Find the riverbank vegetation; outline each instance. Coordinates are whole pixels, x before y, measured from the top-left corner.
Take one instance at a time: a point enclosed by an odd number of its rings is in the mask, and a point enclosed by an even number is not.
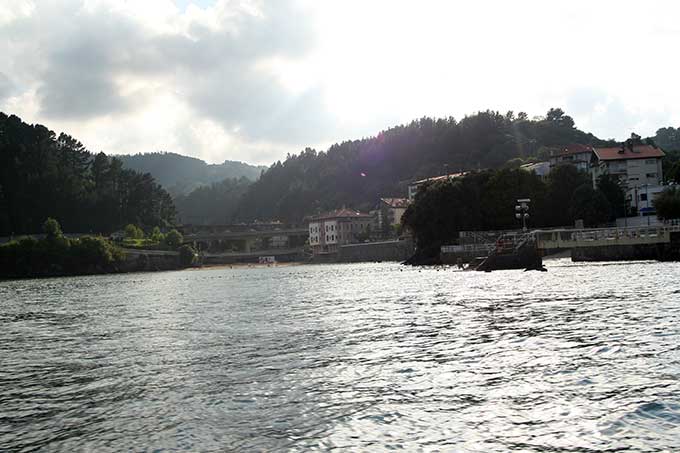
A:
[[[531,198],[528,223],[532,228],[571,225],[578,219],[583,220],[585,226],[592,227],[612,220],[625,211],[623,190],[607,175],[599,179],[597,189],[593,188],[588,176],[570,165],[563,165],[553,169],[545,181],[534,173],[518,169],[489,170],[470,173],[461,177],[425,184],[418,192],[414,201],[405,212],[402,222],[413,234],[419,249],[428,258],[439,254],[439,246],[456,242],[460,231],[517,229],[521,225],[515,216],[514,208],[519,198]]]
[[[125,260],[125,256],[121,249],[115,246],[108,240],[102,237],[86,236],[75,239],[65,237],[58,222],[53,219],[49,219],[43,224],[44,237],[40,239],[26,237],[0,245],[0,277],[8,278],[38,277],[117,272]]]
[[[184,240],[183,236],[178,230],[173,228],[165,234],[161,232],[160,227],[154,227],[151,231],[149,235],[146,235],[143,229],[136,225],[132,224],[128,224],[124,230],[125,236],[120,243],[123,247],[128,248],[155,250],[175,250],[180,247]]]

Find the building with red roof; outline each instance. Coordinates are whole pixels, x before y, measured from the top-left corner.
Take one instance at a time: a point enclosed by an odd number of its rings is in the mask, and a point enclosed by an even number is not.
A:
[[[602,174],[607,173],[616,177],[626,189],[661,185],[663,180],[662,165],[662,159],[666,154],[659,148],[649,144],[639,144],[633,145],[625,143],[616,147],[594,148],[594,152],[598,164],[593,173],[594,181]]]
[[[551,167],[563,164],[570,164],[576,166],[580,171],[590,172],[591,166],[594,165],[594,150],[592,146],[580,144],[570,144],[552,153],[550,157],[550,163]]]
[[[375,225],[376,233],[379,233],[383,238],[395,235],[396,233],[394,227],[401,224],[401,220],[403,215],[410,204],[409,198],[381,198],[375,210],[371,211],[375,216]]]
[[[309,242],[314,255],[337,253],[340,245],[355,243],[367,239],[370,235],[373,216],[368,214],[345,208],[336,210],[318,215],[310,218],[308,226],[309,234]]]

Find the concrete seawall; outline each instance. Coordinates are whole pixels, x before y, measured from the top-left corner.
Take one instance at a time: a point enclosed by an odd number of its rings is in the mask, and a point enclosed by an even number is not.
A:
[[[618,261],[641,260],[665,260],[672,259],[675,249],[670,246],[670,244],[659,243],[659,244],[618,245],[583,247],[571,249],[571,257],[573,262],[598,261]]]
[[[405,240],[398,240],[378,242],[351,244],[341,246],[337,257],[337,261],[342,262],[364,262],[387,261],[404,261],[414,254],[414,248],[412,240],[407,239]]]

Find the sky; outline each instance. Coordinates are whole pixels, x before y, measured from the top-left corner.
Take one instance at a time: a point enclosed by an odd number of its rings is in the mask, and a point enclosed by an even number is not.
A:
[[[112,154],[165,151],[194,156],[212,163],[234,160],[266,165],[309,147],[324,150],[335,142],[372,136],[387,128],[425,116],[458,118],[482,110],[527,112],[530,117],[545,114],[550,107],[560,107],[575,119],[577,127],[603,138],[626,139],[633,131],[643,136],[653,135],[659,127],[680,126],[680,91],[677,86],[680,2],[614,0],[551,2],[540,0],[410,0],[1,0],[0,9],[0,110],[75,136],[92,151]]]

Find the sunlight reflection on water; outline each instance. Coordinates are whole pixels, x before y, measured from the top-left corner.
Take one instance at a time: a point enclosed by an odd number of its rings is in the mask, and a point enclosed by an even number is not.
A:
[[[246,451],[349,449],[367,451],[401,448],[410,451],[672,451],[680,449],[680,285],[676,278],[680,263],[650,263],[574,264],[566,260],[547,261],[548,273],[509,271],[489,273],[462,272],[449,268],[414,268],[391,264],[367,264],[207,270],[1,282],[0,292],[0,450],[100,451],[143,450]]]

